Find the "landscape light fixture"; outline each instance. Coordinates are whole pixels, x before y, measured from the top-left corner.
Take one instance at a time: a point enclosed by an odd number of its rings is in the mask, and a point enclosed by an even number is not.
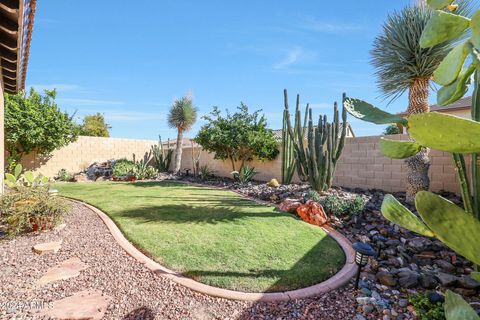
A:
[[[353,244],[353,247],[356,253],[355,256],[355,263],[356,263],[358,267],[355,284],[355,289],[358,289],[358,286],[362,267],[366,266],[368,262],[369,257],[374,256],[375,254],[375,250],[369,244],[361,242],[357,242]]]

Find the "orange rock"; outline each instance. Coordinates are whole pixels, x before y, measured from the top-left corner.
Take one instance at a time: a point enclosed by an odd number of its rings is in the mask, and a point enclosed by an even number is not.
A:
[[[311,201],[307,201],[307,203],[302,205],[297,208],[297,213],[301,219],[311,224],[321,226],[328,222],[328,218],[324,211],[322,206],[317,202]]]

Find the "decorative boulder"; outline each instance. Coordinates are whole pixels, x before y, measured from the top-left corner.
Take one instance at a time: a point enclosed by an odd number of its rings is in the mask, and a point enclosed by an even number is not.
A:
[[[296,199],[291,199],[287,198],[279,205],[279,209],[286,212],[295,213],[298,207],[302,205],[303,204]]]
[[[296,210],[301,219],[311,224],[321,226],[328,222],[328,218],[322,206],[317,202],[311,200],[306,202],[306,204],[299,206]]]
[[[267,186],[271,187],[275,187],[276,188],[280,186],[280,184],[277,179],[271,179],[267,184]]]

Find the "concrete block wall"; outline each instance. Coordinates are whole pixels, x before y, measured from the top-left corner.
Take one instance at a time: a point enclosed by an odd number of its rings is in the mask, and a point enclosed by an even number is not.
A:
[[[347,138],[344,150],[338,164],[333,185],[342,187],[370,189],[379,189],[392,192],[405,190],[405,184],[406,166],[403,160],[386,158],[380,153],[379,146],[380,136],[372,136],[368,137],[361,137]],[[429,173],[431,181],[431,190],[437,192],[443,190],[454,192],[459,192],[451,155],[440,151],[430,150],[431,165]],[[266,181],[276,177],[280,182],[281,174],[281,154],[275,160],[266,162],[254,161],[248,165],[253,166],[259,173],[255,179]],[[205,164],[219,176],[231,177],[232,168],[229,161],[215,160],[212,154],[202,151],[200,166]],[[183,150],[182,169],[192,168],[191,147]],[[388,139],[409,140],[406,134],[388,136]]]
[[[22,165],[28,170],[33,170],[41,173],[47,176],[52,177],[56,175],[58,171],[64,168],[69,172],[75,173],[83,170],[91,164],[95,162],[102,162],[113,159],[118,159],[123,158],[132,159],[134,152],[138,160],[146,154],[144,153],[149,151],[152,145],[157,144],[157,141],[113,138],[93,137],[80,136],[76,141],[63,148],[54,151],[50,157],[44,158],[35,153],[29,154],[22,159]]]
[[[406,167],[403,160],[390,159],[382,156],[379,150],[379,135],[370,137],[361,137],[347,138],[344,150],[338,164],[334,180],[334,185],[344,187],[354,187],[370,189],[380,189],[391,192],[398,191],[404,191]],[[55,176],[62,167],[71,172],[78,172],[84,169],[93,162],[113,159],[126,158],[131,159],[134,152],[137,157],[143,157],[144,153],[149,151],[151,146],[158,142],[153,140],[142,140],[92,137],[81,137],[75,142],[63,148],[54,151],[50,158],[42,158],[33,152],[22,159],[22,163],[27,169],[34,170],[48,176]],[[430,175],[432,192],[443,190],[455,192],[459,192],[454,168],[450,154],[431,149],[430,155],[431,159]],[[253,166],[259,173],[255,179],[266,181],[275,178],[281,180],[281,154],[274,161],[254,161],[248,165]],[[230,161],[215,160],[212,154],[202,151],[199,164],[206,165],[219,176],[231,177],[232,167]],[[182,170],[192,167],[192,151],[191,146],[185,146],[183,150],[182,163]],[[387,137],[391,139],[408,140],[407,135],[395,135]],[[237,162],[237,169],[241,165]]]

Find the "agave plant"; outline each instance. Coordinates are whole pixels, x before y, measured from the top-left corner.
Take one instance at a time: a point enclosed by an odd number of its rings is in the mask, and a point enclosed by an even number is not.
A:
[[[231,174],[233,175],[234,179],[238,181],[243,184],[245,184],[251,181],[256,174],[258,174],[254,167],[250,167],[247,165],[245,165],[241,167],[240,171],[233,171]]]

